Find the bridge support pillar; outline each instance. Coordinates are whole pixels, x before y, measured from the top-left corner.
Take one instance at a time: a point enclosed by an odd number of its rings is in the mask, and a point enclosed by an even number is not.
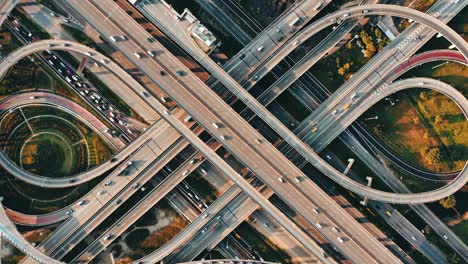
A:
[[[355,160],[351,158],[350,158],[346,161],[348,161],[348,164],[346,168],[343,173],[344,174],[346,175],[348,173],[352,166]]]
[[[86,64],[88,60],[88,57],[86,56],[84,56],[81,61],[81,62],[77,71],[78,74],[81,75],[83,71],[84,67]]]
[[[364,206],[367,206],[368,201],[368,197],[364,197],[364,200],[360,201],[360,204]],[[372,180],[373,178],[369,176],[366,177],[366,178],[368,182],[367,186],[370,187],[372,182]]]

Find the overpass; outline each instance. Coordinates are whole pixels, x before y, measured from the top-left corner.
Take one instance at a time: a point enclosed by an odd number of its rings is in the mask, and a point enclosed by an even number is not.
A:
[[[226,172],[246,191],[263,207],[267,210],[274,213],[278,222],[282,223],[285,227],[288,230],[312,252],[316,251],[315,246],[308,246],[315,244],[304,233],[274,206],[262,196],[228,165],[213,151],[206,145],[174,115],[167,115],[167,108],[153,97],[144,97],[148,102],[158,113],[163,115],[168,123],[175,127],[178,131],[188,138],[191,143],[202,149],[203,154],[216,162]],[[88,57],[87,52],[94,60],[106,59],[106,57],[87,47],[73,42],[53,40],[47,40],[34,43],[19,49],[12,53],[12,56],[6,59],[0,65],[0,76],[2,76],[6,68],[4,64],[13,65],[16,61],[33,53],[48,49],[55,50],[63,50],[76,52]],[[131,87],[134,89],[142,89],[142,87],[122,69],[113,62],[110,62],[104,66],[118,76]],[[136,90],[137,94],[142,94],[143,90]],[[320,256],[320,251],[315,253]]]
[[[415,88],[416,87],[421,88],[425,88],[435,90],[447,94],[451,98],[458,104],[463,104],[464,101],[466,101],[461,93],[454,88],[449,85],[439,81],[433,79],[425,78],[414,78],[412,79],[407,79],[396,82],[388,86],[385,92],[380,93],[367,102],[360,106],[363,108],[362,112],[364,112],[375,104],[389,95],[402,90]],[[164,255],[160,255],[161,251],[158,250],[139,260],[141,261],[154,263],[161,260]],[[174,239],[165,244],[167,246],[171,245],[171,247],[176,248],[182,246],[181,242]],[[273,193],[267,192],[263,194],[268,197]],[[423,81],[424,85],[417,85]],[[466,110],[468,110],[466,103],[465,105]],[[190,225],[186,228],[191,228],[192,225]],[[175,246],[171,244],[176,243]]]
[[[177,64],[172,57],[165,52],[153,59],[144,58],[138,59],[133,58],[132,54],[137,50],[163,50],[165,49],[156,43],[152,44],[145,43],[144,39],[148,36],[147,33],[132,26],[136,23],[125,20],[126,14],[122,14],[117,8],[113,8],[112,16],[107,19],[108,23],[98,25],[94,22],[94,25],[102,35],[107,37],[112,34],[125,35],[129,37],[128,41],[116,43],[116,47],[123,52],[145,73],[149,76],[167,93],[177,102],[189,112],[196,119],[206,128],[210,128],[212,122],[220,122],[226,127],[221,130],[229,136],[229,140],[223,140],[218,133],[218,140],[223,141],[236,156],[243,156],[248,154],[249,158],[240,158],[252,168],[259,166],[254,172],[259,175],[269,172],[268,175],[275,175],[276,180],[270,179],[268,185],[273,186],[274,191],[278,194],[278,189],[282,189],[281,194],[289,196],[285,200],[298,206],[297,202],[300,200],[305,203],[306,199],[298,199],[303,195],[297,194],[295,196],[287,186],[277,184],[277,179],[282,176],[279,171],[295,170],[287,173],[288,181],[294,182],[294,175],[301,175],[301,172],[289,166],[286,160],[272,147],[263,145],[260,149],[256,144],[248,147],[244,139],[238,138],[239,132],[231,131],[232,127],[231,124],[241,123],[245,122],[236,117],[230,109],[225,109],[224,102],[220,102],[217,96],[213,96],[209,90],[204,88],[205,85],[191,76],[182,65]],[[96,18],[106,13],[107,8],[104,8],[103,3],[96,1],[82,2],[70,1],[76,10],[82,13],[89,21],[97,21]],[[327,212],[340,213],[340,217],[333,217],[333,221],[340,221],[340,227],[352,232],[357,232],[357,229],[350,229],[348,224],[353,223],[354,226],[354,220],[350,219],[346,220],[341,211],[334,207],[333,210],[327,210]],[[262,157],[275,154],[275,158],[280,158],[282,162],[275,161],[274,164],[284,164],[282,169],[277,168],[273,169],[265,164]],[[243,125],[242,128],[247,129],[240,134],[249,136],[249,141],[253,142],[262,137],[248,126]],[[183,69],[187,74],[182,77],[176,77],[174,73],[168,68],[175,69]],[[299,210],[302,214],[307,215],[305,218],[312,222],[315,217],[310,215],[303,209]],[[167,78],[158,78],[158,71],[162,70],[169,73]],[[169,90],[167,80],[173,78],[177,79],[178,85],[171,84]],[[353,255],[357,257],[366,256],[362,252],[358,254],[354,245]],[[311,186],[308,191],[313,191],[313,196],[317,196],[317,192],[316,187]],[[164,67],[162,68],[152,60],[163,61]],[[215,116],[219,119],[221,112],[223,117],[221,120],[212,118]],[[200,97],[203,97],[204,105],[200,104]],[[137,43],[144,46],[135,47],[133,43]],[[262,152],[260,159],[252,158],[260,156],[257,152]],[[208,100],[204,98],[210,98],[211,102],[207,105]],[[205,115],[212,112],[214,116],[209,116]],[[185,105],[190,102],[190,109]],[[241,147],[244,153],[238,152]],[[320,195],[320,199],[328,199]],[[201,115],[201,111],[204,111],[203,118]],[[263,165],[253,164],[258,162]],[[266,177],[260,177],[266,181]],[[365,239],[371,239],[367,235]],[[369,250],[366,252],[371,252],[376,250]],[[228,114],[230,120],[226,119]],[[119,24],[120,28],[114,25]],[[182,84],[185,89],[181,89]],[[358,232],[363,232],[362,228]],[[142,39],[135,40],[137,37]],[[309,208],[314,205],[308,205]],[[393,258],[390,255],[388,259]],[[129,30],[130,26],[133,30]],[[266,171],[261,172],[260,169]]]
[[[203,260],[187,262],[179,263],[182,264],[258,264],[276,264],[278,263],[271,262],[254,260],[250,260],[226,259],[216,259],[212,260]]]
[[[11,243],[26,255],[33,259],[37,262],[41,264],[57,264],[64,263],[51,258],[31,245],[18,231],[15,226],[10,220],[4,211],[2,203],[0,201],[0,235]]]
[[[20,1],[21,0],[1,0],[0,3],[0,25],[2,25],[8,15]]]
[[[295,147],[307,160],[320,164],[319,169],[336,181],[338,179],[343,177],[338,175],[330,166],[323,166],[324,162],[317,159],[321,159],[316,155],[311,154],[311,149],[303,143],[274,117],[246,91],[224,72],[217,65],[204,55],[198,54],[192,54],[206,69],[219,78],[224,85],[228,88],[258,115],[289,143]],[[404,9],[385,5],[364,5],[337,12],[322,19],[311,25],[312,30],[306,34],[306,38],[328,26],[333,24],[339,19],[346,15],[346,19],[354,18],[362,16],[364,10],[367,15],[376,15],[380,14],[397,15],[415,18],[415,16],[429,24],[433,23],[437,24],[437,30],[446,36],[455,37],[459,38],[454,40],[461,48],[465,43],[461,38],[442,23],[431,17],[422,13],[413,16],[414,10],[408,8]],[[405,198],[406,194],[384,194],[365,186],[354,183],[352,187],[353,191],[376,200],[381,200],[394,203],[415,203],[414,196]],[[284,44],[292,51],[295,45]],[[427,199],[437,199],[444,198],[439,196],[430,198],[426,196]],[[282,58],[288,54],[284,50]],[[293,38],[287,42],[290,43],[297,38]],[[416,199],[419,202],[427,202],[430,200],[420,201]],[[345,180],[346,184],[350,184],[350,182]],[[343,182],[342,178],[339,182]]]
[[[328,165],[315,154],[311,148],[300,140],[292,133],[278,120],[274,117],[258,102],[247,92],[233,82],[223,74],[225,84],[227,87],[280,135],[297,151],[305,158],[325,174],[344,187],[352,191],[375,200],[379,200],[392,203],[421,203],[438,200],[454,192],[460,188],[466,183],[466,179],[450,183],[450,187],[446,186],[438,190],[425,193],[415,194],[402,194],[388,193],[372,189],[348,179]],[[467,58],[468,48],[465,41],[452,30],[444,24],[431,16],[416,11],[412,9],[385,5],[365,5],[349,8],[351,9],[339,11],[324,18],[316,22],[314,29],[316,32],[332,24],[338,19],[346,15],[347,19],[355,18],[361,16],[363,11],[368,15],[377,15],[382,14],[407,17],[419,22],[433,26],[436,30],[446,36]],[[216,65],[211,68],[204,65],[210,71],[215,72]]]

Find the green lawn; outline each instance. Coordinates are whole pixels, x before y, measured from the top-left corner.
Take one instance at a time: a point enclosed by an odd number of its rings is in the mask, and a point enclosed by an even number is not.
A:
[[[26,149],[35,149],[34,158],[28,169],[39,175],[50,177],[58,177],[68,175],[72,170],[73,164],[74,164],[72,152],[68,143],[56,134],[50,133],[42,133],[32,138],[25,146]]]
[[[463,220],[462,222],[452,227],[452,229],[462,241],[466,244],[468,243],[468,220]]]
[[[381,133],[374,132],[396,153],[414,165],[434,171],[449,171],[460,170],[468,158],[468,124],[458,107],[447,97],[437,92],[420,89],[397,93],[394,97],[400,100],[394,107],[382,102],[368,111],[368,115],[378,115],[380,119],[367,122],[370,127],[374,128],[379,125],[384,125]],[[434,77],[451,84],[460,91],[466,95],[468,94],[468,84],[465,80],[468,75],[468,67],[461,66],[450,63],[433,69],[434,64],[421,67],[416,69],[407,75]],[[432,163],[425,158],[421,151],[427,147],[440,149],[442,156],[440,162]],[[441,118],[441,122],[435,122],[437,116]]]

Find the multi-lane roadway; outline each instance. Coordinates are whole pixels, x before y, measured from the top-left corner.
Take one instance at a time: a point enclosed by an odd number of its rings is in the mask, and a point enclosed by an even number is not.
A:
[[[198,90],[191,95],[189,95],[185,89],[178,89],[179,87],[172,85],[172,89],[167,89],[165,77],[158,80],[156,78],[159,72],[154,70],[170,72],[172,73],[167,73],[178,79],[179,83],[183,82],[185,87],[190,87],[197,83],[197,88],[199,86],[204,87],[204,84],[200,84],[200,80],[193,79],[187,71],[187,75],[175,77],[175,74],[167,69],[179,69],[183,70],[186,68],[182,65],[177,65],[173,59],[168,59],[164,58],[164,62],[165,68],[163,69],[159,68],[157,64],[152,63],[153,60],[149,59],[149,57],[145,58],[139,58],[132,55],[136,52],[140,52],[143,47],[135,48],[134,43],[128,43],[132,40],[139,44],[139,46],[145,44],[144,50],[164,50],[164,48],[156,45],[152,47],[144,41],[147,37],[147,33],[136,30],[135,22],[126,20],[126,14],[121,14],[118,9],[107,6],[107,10],[112,9],[112,17],[107,18],[112,22],[121,25],[124,29],[121,28],[116,31],[112,24],[100,25],[93,24],[102,35],[108,36],[118,34],[130,35],[126,32],[131,32],[127,28],[133,27],[131,31],[133,35],[129,37],[129,41],[121,42],[115,45],[118,48],[130,58],[132,58],[133,62],[137,65],[150,76],[154,76],[153,78],[156,83],[177,102],[183,106],[181,107],[188,109],[178,100],[187,100],[191,102],[190,105],[193,106],[197,103],[195,98],[193,98],[193,94],[197,93],[197,97],[202,97],[203,95],[204,100],[209,100],[206,98],[212,98],[217,101],[216,105],[212,106],[215,110],[218,107],[222,106],[218,99],[207,91],[202,91]],[[237,142],[234,135],[239,133],[227,134],[230,138],[228,141],[224,140],[226,146],[227,143],[233,150],[241,147],[236,144],[229,144],[235,142],[244,145],[242,146],[244,153],[240,153],[237,150],[236,156],[243,155],[247,152],[245,143],[241,141]],[[96,21],[95,19],[91,19],[92,7],[88,7],[86,8],[81,8],[80,12],[82,12],[84,16],[88,16],[87,21]],[[252,133],[244,131],[241,135],[247,135],[256,136],[256,138],[249,139],[255,143],[257,139],[262,138],[258,133],[254,132]],[[200,105],[195,109],[191,110],[199,112],[204,110],[207,114],[208,113],[214,110],[207,109],[206,104],[204,106]],[[232,120],[222,122],[227,130],[227,124],[233,124],[236,122],[244,122],[235,117],[236,121]],[[300,175],[300,172],[297,171],[290,173],[291,181],[295,181],[294,178],[298,176],[291,176],[294,175]],[[155,58],[159,61],[165,57],[170,57],[166,56],[166,52],[163,52]],[[204,123],[205,128],[211,128],[214,121],[213,119],[210,123]],[[219,113],[227,112],[230,110],[222,108],[215,112]],[[98,8],[98,12],[104,13],[109,12],[102,8]],[[282,175],[275,178],[275,182],[270,182],[270,185],[274,185]],[[263,148],[259,151],[265,152],[261,155],[270,155]],[[249,153],[251,157],[256,156],[255,152],[258,150]],[[70,3],[77,8],[78,4],[72,1]],[[95,6],[99,6],[100,3],[91,1]],[[247,164],[253,160],[246,161],[244,157],[242,160]],[[292,197],[284,200],[293,201],[293,199]],[[269,169],[272,173],[271,168],[265,166],[265,169]],[[138,41],[132,39],[138,38],[142,38]],[[107,31],[115,31],[108,33],[103,33]],[[218,140],[220,139],[222,135],[218,135]],[[309,216],[308,219],[313,219],[314,217]],[[194,112],[189,111],[189,112],[194,116]],[[148,63],[153,67],[147,67]],[[341,223],[344,227],[347,224]],[[276,151],[271,149],[269,152]],[[246,127],[250,132],[250,128]],[[277,172],[271,175],[273,175],[279,173]],[[287,194],[290,195],[291,191]],[[202,115],[206,117],[206,114]],[[262,160],[258,161],[262,163]],[[276,164],[279,162],[273,162]],[[263,168],[265,165],[262,166],[262,170]]]
[[[217,106],[208,106],[209,104],[205,106],[199,104],[198,99],[200,99],[191,94],[190,94],[185,91],[186,99],[182,98],[183,92],[179,87],[175,87],[178,92],[171,91],[170,89],[166,89],[166,92],[174,97],[179,103],[183,102],[182,107],[189,109],[193,116],[203,124],[205,128],[212,128],[210,129],[215,135],[214,129],[211,127],[213,123],[213,119],[217,121],[224,120],[221,124],[223,132],[225,131],[230,133],[228,135],[220,134],[214,136],[223,142],[236,143],[237,144],[229,144],[232,150],[236,150],[238,146],[235,145],[239,144],[244,146],[243,150],[249,150],[249,148],[254,151],[249,153],[254,156],[258,155],[256,152],[262,153],[263,152],[256,147],[246,145],[244,139],[238,136],[240,132],[236,132],[235,133],[236,129],[241,129],[247,133],[251,132],[257,137],[250,140],[251,144],[261,144],[256,141],[262,137],[252,132],[248,125],[244,125],[247,127],[242,127],[243,121],[235,117],[235,114],[231,113],[223,113],[224,108],[220,108],[225,117],[221,118],[221,114],[217,114],[212,110],[218,109]],[[214,156],[210,156],[210,159],[215,160],[218,166],[222,167],[225,172],[234,179],[238,179],[240,184],[244,190],[244,191],[248,190],[250,195],[255,197],[255,199],[259,202],[265,207],[267,207],[274,211],[268,204],[259,197],[254,195],[256,193],[249,189],[242,180],[239,180],[233,172],[226,168],[224,164]],[[185,130],[184,126],[181,127],[180,121],[171,119],[169,116],[164,117],[173,124],[178,124],[177,129],[181,132],[186,136],[191,138],[191,142],[195,144],[202,149],[204,153],[213,154],[208,150],[198,141],[192,137],[190,137],[190,132]],[[174,73],[171,73],[171,78],[177,78],[176,82],[178,82],[181,86],[183,85],[188,88],[189,84],[184,80],[185,78],[190,79],[190,82],[198,83],[193,77],[192,79],[189,73],[186,70],[182,76],[176,77]],[[261,165],[262,161],[260,160],[258,164],[254,163],[250,163],[251,168],[254,168],[254,171],[261,172],[256,174],[260,176],[265,175],[264,172],[268,170],[272,172],[272,175],[277,174],[277,172],[272,171],[270,167],[271,165],[267,166],[263,165],[258,167],[255,165]],[[210,103],[214,102],[219,103],[224,107],[215,96],[209,93],[209,92],[197,90],[194,87],[193,90],[205,95],[204,100],[209,99],[212,101]],[[204,117],[198,110],[197,112],[198,107],[202,108],[198,108],[207,110],[207,113],[213,113],[213,116]],[[290,173],[291,180],[295,179],[300,172]],[[288,221],[280,216],[280,215],[274,214],[277,219],[281,219],[283,224]],[[269,153],[263,153],[261,158],[268,159]],[[235,151],[239,157],[241,157],[246,154]],[[160,114],[164,114],[166,110],[159,108]],[[287,168],[283,171],[293,171],[295,168]],[[177,64],[175,68],[180,68],[184,69],[184,67]],[[131,56],[133,53],[127,51],[123,52]],[[157,83],[167,85],[166,83],[159,80]],[[161,65],[156,64],[156,69],[160,69]],[[240,128],[235,128],[231,126],[238,125],[239,124]],[[164,60],[164,65],[169,64],[167,60]],[[245,158],[241,159],[246,163],[249,163]],[[276,184],[271,184],[272,182],[270,178],[270,185],[278,185]],[[191,98],[193,102],[186,101]],[[147,69],[145,70],[151,73],[151,70]],[[296,232],[296,236],[300,236],[300,234]],[[294,229],[288,226],[288,228],[289,230]],[[135,62],[136,58],[131,58]],[[264,176],[265,181],[269,181]],[[280,161],[283,158],[279,157]],[[300,238],[304,241],[305,238]],[[228,112],[228,110],[224,110],[224,111]],[[220,113],[218,110],[216,113]],[[294,173],[296,176],[292,176]]]

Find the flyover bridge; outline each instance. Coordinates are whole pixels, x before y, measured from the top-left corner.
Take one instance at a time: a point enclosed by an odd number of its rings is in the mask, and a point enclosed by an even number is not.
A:
[[[212,153],[204,147],[202,142],[197,141],[197,139],[193,138],[189,131],[188,131],[182,126],[181,128],[180,122],[170,118],[171,117],[166,117],[165,119],[171,123],[173,125],[185,136],[190,139],[191,142],[198,147],[203,150],[202,152],[211,160],[213,161],[214,159],[214,163],[223,168],[225,172],[235,179],[238,183],[242,185],[243,184],[242,179],[236,177],[234,172],[225,167],[224,163],[215,156],[209,154],[214,154]],[[267,204],[258,197],[253,198],[265,207],[270,207]],[[249,187],[244,185],[243,187],[244,191],[249,191],[247,192],[251,195],[255,195],[251,193],[254,190],[249,189]],[[157,106],[161,108],[158,108],[159,112],[164,113],[165,110],[159,106]],[[269,208],[272,209],[274,212],[274,208]],[[86,51],[89,52],[91,51]]]
[[[36,261],[42,264],[57,264],[64,263],[51,258],[31,245],[18,231],[15,226],[10,220],[6,214],[1,201],[0,202],[0,235],[11,243],[22,252]]]

